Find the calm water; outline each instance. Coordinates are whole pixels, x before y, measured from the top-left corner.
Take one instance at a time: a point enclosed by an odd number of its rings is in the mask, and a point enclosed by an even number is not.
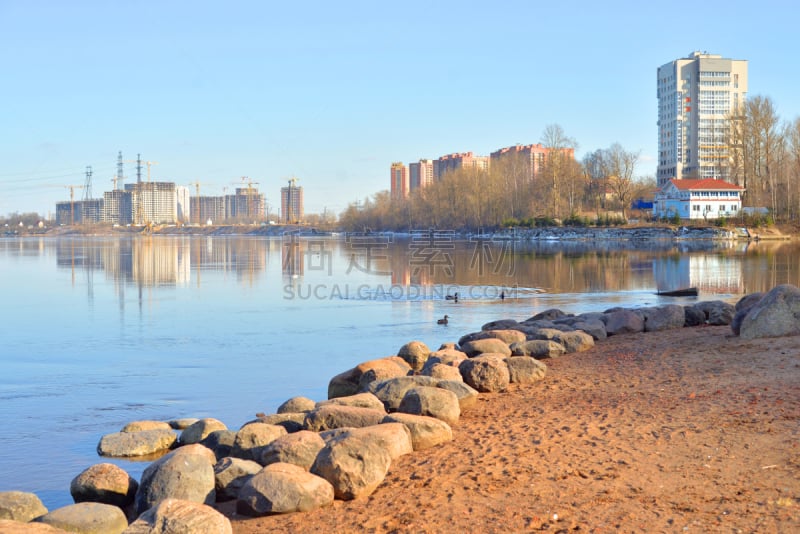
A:
[[[297,394],[324,400],[329,379],[359,362],[392,354],[405,342],[418,338],[434,348],[499,317],[523,319],[552,306],[573,312],[599,311],[612,306],[635,306],[694,301],[655,296],[655,290],[699,286],[702,299],[735,301],[740,295],[786,283],[800,284],[800,256],[795,244],[657,243],[644,250],[610,243],[542,243],[533,245],[462,241],[443,235],[397,242],[377,237],[350,239],[275,239],[236,237],[72,238],[0,239],[0,421],[0,490],[34,491],[50,509],[70,503],[69,482],[83,469],[102,460],[94,452],[100,437],[133,420],[187,417],[216,417],[235,429],[259,412],[272,412],[286,399]],[[146,464],[112,459],[138,479]],[[458,291],[461,298],[457,304],[443,297]],[[447,327],[435,324],[446,313],[451,317]]]

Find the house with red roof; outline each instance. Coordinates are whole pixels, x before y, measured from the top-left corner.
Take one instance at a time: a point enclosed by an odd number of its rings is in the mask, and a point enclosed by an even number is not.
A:
[[[707,179],[671,179],[657,192],[654,199],[653,213],[656,218],[671,218],[676,214],[682,219],[716,219],[722,217],[732,217],[740,213],[742,195],[745,190],[743,187],[720,180],[709,178]]]

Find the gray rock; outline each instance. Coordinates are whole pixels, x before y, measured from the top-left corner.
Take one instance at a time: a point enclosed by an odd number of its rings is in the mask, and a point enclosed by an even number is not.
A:
[[[197,421],[182,431],[179,440],[182,445],[186,445],[199,443],[212,432],[218,430],[228,430],[225,424],[218,420],[213,418],[202,418]]]
[[[110,463],[100,463],[89,467],[83,471],[71,481],[70,492],[75,503],[86,502],[97,502],[124,508],[133,503],[138,486],[138,482],[133,478],[122,468]]]
[[[764,294],[763,292],[758,292],[756,293],[752,293],[741,298],[735,305],[735,313],[731,323],[731,329],[734,335],[740,335],[740,328],[743,320],[754,306],[763,298]]]
[[[735,307],[728,303],[718,300],[714,301],[707,301],[696,303],[695,307],[703,311],[706,316],[706,322],[711,325],[729,325],[732,321],[735,314]]]
[[[33,493],[17,491],[5,491],[0,493],[0,520],[10,520],[24,522],[28,522],[38,517],[45,515],[48,511],[41,501],[38,496]]]
[[[121,534],[128,526],[127,518],[119,507],[107,504],[88,502],[83,502],[56,509],[37,519],[37,521],[71,532],[82,534]]]
[[[289,399],[280,405],[276,411],[277,414],[292,413],[298,413],[307,412],[314,409],[316,402],[306,397],[297,396]]]
[[[643,315],[645,331],[650,332],[681,328],[685,325],[685,312],[682,306],[675,304],[669,304],[660,306],[642,308],[641,311]]]
[[[438,380],[462,380],[458,367],[439,363],[435,363],[429,366],[427,361],[421,372],[421,375],[431,377]]]
[[[483,354],[483,355],[468,359],[461,363],[459,367],[464,382],[480,392],[495,392],[504,391],[508,386],[510,382],[510,376],[508,367],[504,360],[509,354]]]
[[[211,450],[214,454],[217,460],[231,455],[231,453],[236,437],[236,432],[232,430],[217,430],[210,433],[202,440],[199,443]]]
[[[387,473],[392,459],[380,439],[368,436],[359,436],[345,435],[329,442],[320,452],[311,468],[311,472],[327,480],[333,487],[335,497],[344,500],[351,500],[370,495],[384,479]]]
[[[438,364],[449,365],[457,368],[461,361],[467,359],[467,355],[459,350],[453,349],[440,349],[431,353],[423,368],[423,373],[427,367],[431,365]]]
[[[749,339],[800,334],[800,289],[792,285],[784,284],[775,287],[764,295],[756,304],[752,306],[741,322],[740,331],[740,338]]]
[[[206,505],[190,501],[178,499],[165,499],[144,513],[125,530],[123,534],[232,534],[231,522],[223,515],[211,507]]]
[[[484,339],[479,339],[465,343],[461,348],[463,352],[467,354],[470,358],[478,356],[482,354],[493,353],[502,354],[509,357],[511,354],[508,343],[496,338],[486,338]]]
[[[320,450],[325,446],[325,442],[319,433],[305,430],[280,437],[264,448],[258,461],[263,465],[268,465],[274,463],[290,463],[309,470]]]
[[[376,397],[382,401],[386,412],[390,412],[397,411],[406,391],[412,387],[421,386],[430,386],[435,387],[438,382],[436,379],[426,376],[409,376],[390,379],[375,384],[373,391]]]
[[[207,504],[213,504],[215,500],[215,481],[213,465],[217,462],[212,452],[198,443],[179,448],[154,462],[144,470],[135,499],[136,512],[140,514],[164,499],[171,498],[187,500]]]
[[[613,311],[604,315],[604,321],[608,336],[630,333],[639,333],[644,331],[644,321],[642,317],[631,310],[624,310]]]
[[[453,426],[458,422],[460,415],[460,406],[458,398],[454,392],[436,387],[419,386],[410,389],[406,392],[398,408],[398,412],[435,417]]]
[[[443,421],[432,417],[400,413],[387,414],[382,423],[402,423],[407,427],[411,434],[412,446],[415,451],[427,449],[452,440],[453,438],[451,427]]]
[[[431,351],[426,344],[420,341],[411,341],[400,348],[398,352],[398,356],[408,363],[411,368],[415,371],[421,370]]]
[[[147,420],[142,420],[140,421],[136,421],[130,422],[123,427],[119,432],[135,432],[147,430],[161,429],[164,430],[171,430],[172,426],[168,422]]]
[[[521,343],[516,343],[511,346],[512,356],[529,356],[537,359],[556,358],[566,353],[566,348],[560,343],[550,340],[531,340]]]
[[[684,327],[690,327],[699,326],[705,324],[706,320],[706,316],[704,312],[693,305],[684,306]]]
[[[258,461],[264,448],[278,438],[287,434],[286,429],[281,426],[262,423],[251,423],[242,427],[236,434],[233,447],[231,451],[231,456],[249,460]]]
[[[253,422],[259,422],[272,425],[276,425],[284,427],[288,433],[296,432],[303,429],[304,420],[307,412],[298,412],[296,413],[288,413],[264,415],[260,416],[255,420],[251,421],[245,424]]]
[[[334,499],[334,488],[329,482],[293,464],[275,463],[267,466],[252,477],[242,489],[237,504],[237,513],[250,516],[261,516],[269,514],[304,512],[331,505]]]
[[[306,415],[304,426],[305,429],[317,432],[342,427],[362,427],[377,424],[382,420],[385,415],[385,411],[358,407],[335,405],[327,405],[314,409]]]
[[[582,331],[573,331],[561,332],[552,339],[565,347],[567,353],[583,352],[594,347],[594,338],[590,335]]]
[[[372,440],[376,440],[380,442],[381,446],[389,453],[391,459],[393,460],[403,455],[413,452],[413,444],[410,430],[404,424],[395,422],[396,423],[383,423],[376,425],[366,427],[349,429],[332,439],[338,439],[343,436],[348,436],[367,437]]]
[[[542,380],[546,374],[547,368],[545,364],[530,356],[513,356],[506,359],[506,363],[509,369],[510,381],[512,383],[528,384]]]
[[[373,394],[369,392],[366,392],[344,397],[339,397],[316,403],[315,408],[327,405],[337,405],[350,406],[374,409],[378,410],[385,411],[383,403]]]
[[[486,331],[491,330],[496,330],[513,329],[519,325],[517,321],[513,319],[500,319],[484,324],[480,329]]]
[[[476,405],[479,393],[479,392],[464,382],[459,372],[458,380],[440,380],[436,387],[442,388],[452,392],[457,396],[459,403],[460,410],[462,413],[466,410]]]
[[[410,365],[400,357],[396,356],[383,358],[364,362],[351,369],[333,377],[330,381],[328,387],[328,399],[339,397],[353,395],[364,390],[359,389],[362,375],[367,372],[374,369],[381,369],[381,371],[375,371],[374,375],[386,373],[398,373],[404,376],[412,372]]]
[[[540,327],[527,329],[526,340],[554,340],[564,332],[554,324],[553,327]]]
[[[179,430],[183,430],[187,428],[199,420],[196,418],[179,418],[168,421],[168,423],[172,429]]]
[[[251,477],[262,469],[262,465],[254,461],[231,457],[225,457],[218,461],[214,466],[216,501],[223,501],[237,499],[240,490]]]
[[[565,317],[572,316],[572,314],[568,314],[558,309],[549,309],[542,312],[536,314],[527,320],[525,321],[531,321],[548,320],[553,321]]]
[[[131,457],[151,455],[168,450],[176,444],[177,437],[174,431],[170,429],[157,429],[135,432],[121,432],[103,435],[96,449],[100,456],[117,457]]]
[[[585,332],[593,337],[594,340],[601,340],[607,337],[606,327],[602,320],[598,318],[589,318],[581,316],[577,316],[573,317],[568,317],[563,319],[559,319],[555,326],[561,328],[562,325],[567,326],[569,330],[579,330]]]

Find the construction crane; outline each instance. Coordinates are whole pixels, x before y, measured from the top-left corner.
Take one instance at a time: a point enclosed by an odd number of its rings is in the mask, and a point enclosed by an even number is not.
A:
[[[212,185],[213,184],[202,183],[198,181],[194,181],[196,182],[191,182],[187,185],[191,185],[195,186],[196,191],[195,202],[195,212],[193,215],[193,219],[196,223],[201,224],[200,215],[201,211],[200,206],[200,186]]]
[[[74,189],[82,189],[86,186],[82,185],[66,185],[62,187],[70,189],[70,226],[74,226]]]
[[[248,177],[244,176],[241,179],[241,185],[247,185],[247,217],[251,217],[255,215],[255,206],[257,194],[254,191],[253,185],[259,185],[259,182],[255,182],[251,181]],[[234,185],[240,185],[239,182],[230,182]]]
[[[150,182],[151,180],[151,165],[155,165],[160,163],[159,162],[151,161],[145,161],[141,163],[143,163],[147,165],[147,181]]]
[[[296,182],[300,179],[293,176],[288,182],[289,186],[287,190],[287,203],[286,209],[287,213],[283,215],[285,215],[287,223],[291,224],[296,221],[294,221],[293,213],[294,209],[294,202],[296,202],[294,195],[297,190]]]

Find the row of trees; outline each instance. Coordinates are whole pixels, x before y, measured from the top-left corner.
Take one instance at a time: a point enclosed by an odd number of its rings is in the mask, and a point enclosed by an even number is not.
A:
[[[748,99],[740,113],[731,117],[730,144],[733,150],[730,165],[731,181],[746,188],[744,205],[769,208],[775,221],[795,223],[800,222],[800,116],[792,121],[784,121],[779,117],[774,104],[769,97],[756,96]]]
[[[548,125],[542,135],[540,143],[551,151],[534,176],[530,160],[521,154],[508,155],[493,161],[488,170],[465,167],[446,173],[436,182],[424,188],[415,190],[406,199],[392,198],[388,191],[380,191],[361,205],[351,204],[340,216],[340,226],[347,231],[360,231],[366,228],[375,229],[408,230],[431,227],[464,229],[499,228],[504,222],[536,219],[545,220],[563,220],[580,214],[591,213],[598,217],[608,210],[620,210],[624,218],[626,209],[632,199],[655,187],[655,178],[637,178],[634,173],[639,154],[627,151],[619,144],[592,152],[579,163],[568,151],[577,147],[576,141],[565,134],[560,125]]]

